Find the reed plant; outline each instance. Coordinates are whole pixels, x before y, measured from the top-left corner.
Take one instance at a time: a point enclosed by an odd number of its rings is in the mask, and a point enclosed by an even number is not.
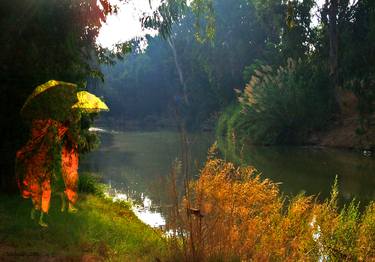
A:
[[[371,202],[362,214],[359,210],[356,200],[340,209],[337,204],[338,189],[336,180],[332,188],[331,197],[322,202],[318,202],[317,198],[301,194],[289,199],[282,195],[277,184],[268,179],[264,179],[254,167],[238,167],[217,157],[214,149],[211,149],[206,163],[200,174],[199,180],[189,182],[189,196],[184,196],[179,203],[175,202],[169,221],[169,227],[174,233],[170,239],[172,245],[171,260],[188,261],[375,261],[375,203]]]

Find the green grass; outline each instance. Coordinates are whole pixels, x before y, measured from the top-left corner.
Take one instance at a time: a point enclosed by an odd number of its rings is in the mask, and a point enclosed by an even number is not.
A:
[[[99,260],[120,261],[153,261],[164,256],[166,251],[166,245],[161,233],[143,224],[132,212],[128,204],[124,203],[114,203],[110,200],[95,196],[81,194],[77,205],[79,212],[75,214],[60,213],[60,200],[57,196],[52,199],[50,211],[45,221],[49,224],[49,228],[42,228],[34,221],[30,219],[31,201],[23,199],[19,196],[10,196],[0,195],[0,257],[5,257],[5,261],[36,261],[47,258],[55,258],[59,260],[80,261],[90,256],[95,261]]]

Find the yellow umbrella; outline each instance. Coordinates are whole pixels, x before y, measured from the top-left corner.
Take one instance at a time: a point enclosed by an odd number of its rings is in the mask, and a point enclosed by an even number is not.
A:
[[[107,105],[99,98],[93,94],[90,93],[86,91],[81,91],[77,93],[78,102],[73,105],[71,109],[78,109],[84,112],[89,113],[96,113],[102,111],[109,111],[109,109]]]
[[[36,87],[32,93],[27,99],[20,112],[23,117],[31,119],[37,119],[50,118],[58,120],[63,120],[67,117],[70,112],[70,108],[72,104],[76,103],[77,99],[76,94],[78,85],[61,81],[51,80]]]

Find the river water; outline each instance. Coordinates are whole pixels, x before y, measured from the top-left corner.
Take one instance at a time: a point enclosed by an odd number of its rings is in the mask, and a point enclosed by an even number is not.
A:
[[[96,129],[100,134],[102,143],[98,149],[86,155],[81,159],[80,172],[88,172],[97,174],[103,177],[104,182],[108,183],[120,198],[126,199],[131,198],[138,207],[135,211],[140,218],[147,223],[154,226],[163,225],[163,220],[158,208],[169,205],[167,182],[172,164],[180,154],[180,141],[179,134],[175,132],[160,131],[156,132],[119,132]],[[275,182],[280,182],[280,188],[284,195],[291,196],[303,192],[309,195],[317,195],[322,199],[328,196],[335,177],[337,174],[339,187],[341,203],[346,203],[355,198],[365,204],[375,199],[375,158],[363,156],[357,152],[321,148],[301,147],[258,147],[252,146],[241,150],[240,157],[235,157],[224,152],[223,157],[238,163],[255,166],[262,173],[263,177],[271,179]],[[214,140],[213,135],[206,133],[190,134],[188,139],[191,153],[191,177],[197,177],[206,157],[207,150]]]

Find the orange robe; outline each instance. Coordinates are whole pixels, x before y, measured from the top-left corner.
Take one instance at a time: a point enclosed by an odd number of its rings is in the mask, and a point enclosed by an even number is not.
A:
[[[53,151],[57,149],[59,143],[66,132],[67,128],[59,122],[49,119],[44,120],[34,120],[32,123],[31,137],[26,145],[18,151],[16,155],[17,165],[17,171],[18,183],[21,193],[24,198],[31,198],[36,209],[47,213],[49,209],[51,193],[51,180],[53,169],[53,164],[55,155]]]
[[[78,146],[75,141],[65,141],[62,147],[61,160],[62,174],[65,186],[65,194],[70,202],[75,205],[78,197],[77,190],[78,192],[78,169],[79,161]]]

